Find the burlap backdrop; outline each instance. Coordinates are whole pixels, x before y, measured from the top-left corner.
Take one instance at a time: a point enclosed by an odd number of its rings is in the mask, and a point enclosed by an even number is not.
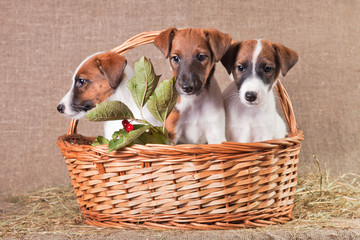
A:
[[[335,174],[350,172],[360,173],[359,150],[359,115],[360,91],[358,78],[360,57],[359,30],[359,1],[311,1],[281,1],[277,0],[261,1],[219,1],[215,0],[197,1],[75,1],[71,0],[45,1],[4,0],[0,2],[1,46],[0,77],[1,81],[0,98],[1,105],[0,166],[0,195],[22,192],[41,187],[69,183],[67,169],[59,150],[55,145],[57,137],[65,133],[70,120],[56,112],[56,105],[70,87],[73,72],[81,61],[92,53],[113,48],[132,36],[143,31],[164,29],[170,26],[183,27],[212,27],[231,34],[235,40],[243,40],[253,38],[262,38],[282,43],[298,52],[300,56],[300,60],[285,78],[283,82],[291,97],[299,125],[305,132],[306,139],[303,144],[300,167],[304,173],[306,168],[313,163],[312,155],[317,155],[323,167]],[[125,55],[131,65],[143,55],[151,58],[158,74],[162,73],[164,78],[172,77],[167,62],[153,44],[135,49]],[[80,121],[79,133],[95,136],[101,133],[102,125]],[[228,76],[219,63],[216,75],[223,89],[229,82]]]

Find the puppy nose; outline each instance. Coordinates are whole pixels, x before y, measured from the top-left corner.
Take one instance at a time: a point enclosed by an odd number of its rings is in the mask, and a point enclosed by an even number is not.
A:
[[[183,83],[182,85],[182,89],[185,93],[189,93],[193,91],[194,89],[194,84],[190,83],[191,84],[187,83]]]
[[[60,103],[57,107],[57,109],[60,113],[64,113],[65,109],[65,105],[61,104]]]
[[[257,98],[257,93],[253,91],[248,91],[250,92],[246,92],[245,95],[245,99],[249,102],[254,102]]]

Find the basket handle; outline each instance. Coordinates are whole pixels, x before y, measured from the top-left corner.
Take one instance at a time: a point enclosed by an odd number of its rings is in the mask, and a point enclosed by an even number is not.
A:
[[[131,49],[135,47],[151,43],[153,43],[155,38],[159,35],[161,31],[150,31],[146,32],[143,32],[139,34],[134,36],[123,43],[119,46],[112,49],[111,51],[115,52],[121,55],[125,53]],[[281,105],[284,112],[285,117],[289,127],[290,133],[296,134],[297,128],[296,121],[292,105],[289,97],[286,91],[280,81],[278,79],[276,88],[281,101]],[[77,134],[78,119],[71,119],[66,135]]]
[[[296,120],[292,104],[289,96],[282,84],[280,80],[277,81],[276,89],[279,97],[280,97],[281,101],[280,101],[284,114],[286,120],[289,127],[289,133],[294,134],[298,131],[298,126],[297,128]]]

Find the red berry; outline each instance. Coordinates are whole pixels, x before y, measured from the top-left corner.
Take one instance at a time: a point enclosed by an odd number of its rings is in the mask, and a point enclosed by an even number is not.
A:
[[[125,126],[125,130],[128,132],[129,132],[133,130],[133,125],[129,123],[129,124]]]
[[[129,123],[129,121],[125,119],[125,120],[122,121],[122,124],[125,129],[126,127]]]

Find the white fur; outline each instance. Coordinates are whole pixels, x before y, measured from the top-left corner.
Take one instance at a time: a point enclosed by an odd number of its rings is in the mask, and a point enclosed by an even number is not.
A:
[[[264,84],[261,79],[259,79],[256,75],[252,75],[251,77],[246,79],[241,86],[239,90],[239,96],[241,103],[247,106],[253,106],[261,104],[265,99],[266,98],[269,91],[269,86]],[[257,96],[256,100],[252,102],[248,102],[245,98],[245,93],[247,92],[256,92]]]
[[[135,75],[131,67],[127,65],[124,70],[123,74],[123,78],[120,83],[118,87],[115,91],[106,101],[113,101],[117,100],[122,102],[126,104],[132,112],[136,119],[141,119],[142,117],[140,111],[137,106],[133,99],[132,95],[130,91],[126,85],[128,81]],[[85,111],[77,112],[73,111],[71,106],[73,97],[73,91],[75,83],[75,78],[78,71],[83,64],[90,58],[99,53],[96,53],[86,58],[78,67],[75,72],[73,76],[73,83],[71,88],[67,94],[62,99],[59,104],[65,104],[65,109],[64,114],[72,118],[79,119],[85,116],[86,112]],[[113,121],[104,121],[104,138],[111,139],[113,133],[123,127],[121,122],[123,120],[117,120]],[[150,123],[156,126],[161,126],[161,123],[153,117],[151,113],[147,110],[146,105],[143,109],[143,114],[145,119]]]
[[[180,117],[176,125],[175,131],[176,135],[174,142],[193,144],[203,144],[207,143],[212,144],[218,144],[226,140],[225,135],[225,114],[223,102],[220,89],[216,80],[213,76],[210,80],[210,87],[208,91],[204,89],[199,95],[181,95],[181,102],[176,104],[176,109],[180,112]]]
[[[256,67],[255,69],[257,63],[257,59],[262,49],[261,40],[259,40],[258,38],[257,43],[255,50],[253,54],[253,65],[252,72],[254,76],[256,73],[256,69],[255,71]]]
[[[274,139],[284,138],[287,133],[287,129],[285,123],[276,110],[276,105],[273,90],[276,81],[271,86],[264,84],[255,71],[255,65],[253,66],[253,72],[251,76],[245,80],[238,91],[237,87],[234,81],[230,83],[223,93],[224,102],[226,117],[226,137],[228,141],[237,142],[256,142]],[[252,103],[245,100],[245,93],[249,91],[253,91],[257,93],[257,99]],[[253,61],[256,65],[258,56],[261,51],[261,43],[259,40],[253,55]]]

